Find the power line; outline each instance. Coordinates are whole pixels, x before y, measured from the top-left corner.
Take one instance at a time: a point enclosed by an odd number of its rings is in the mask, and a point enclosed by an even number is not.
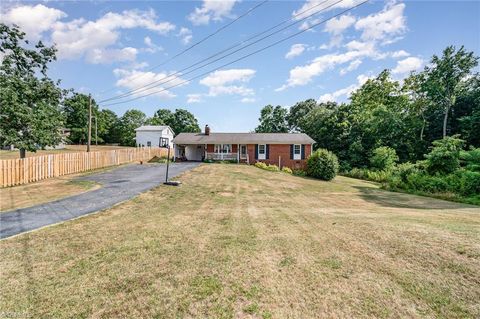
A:
[[[159,67],[164,65],[168,63],[187,52],[219,33],[233,24],[237,21],[246,16],[269,1],[271,0],[265,0],[251,8],[233,20],[219,28],[217,30],[203,38],[197,42],[188,47],[166,60],[148,69],[147,68],[147,72],[157,69]],[[109,92],[116,88],[112,88],[102,92],[103,93]],[[146,73],[144,73],[133,79],[141,78]]]
[[[133,101],[155,94],[163,92],[170,89],[181,85],[189,82],[193,80],[230,65],[247,58],[253,55],[261,52],[301,34],[317,26],[335,18],[364,4],[369,0],[365,0],[352,7],[341,12],[329,18],[313,24],[307,28],[304,29],[287,37],[277,41],[269,45],[248,54],[230,62],[222,65],[218,67],[196,76],[184,81],[163,89],[146,94],[138,97],[123,101],[121,101],[104,105],[105,106],[110,106],[129,102]]]
[[[231,46],[193,64],[180,70],[159,79],[116,96],[99,101],[100,102],[105,102],[123,98],[132,95],[136,92],[144,91],[157,86],[163,84],[173,81],[175,78],[165,82],[163,81],[187,70],[232,49],[264,34],[282,25],[289,21],[294,20],[298,16],[303,14],[329,1],[329,0],[323,1],[302,12],[298,13],[291,18],[287,19],[268,29],[256,34],[245,40],[237,42]],[[182,74],[183,75],[189,74],[195,71],[240,51],[276,34],[315,15],[345,0],[340,0],[334,3],[299,20],[258,40],[219,58],[194,69],[186,73]],[[159,85],[152,85],[157,83]]]

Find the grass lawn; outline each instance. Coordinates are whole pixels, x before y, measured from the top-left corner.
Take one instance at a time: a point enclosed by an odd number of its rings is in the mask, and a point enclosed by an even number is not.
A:
[[[6,211],[14,209],[21,208],[52,201],[81,193],[87,191],[93,190],[100,187],[97,183],[90,181],[75,180],[74,177],[81,175],[79,174],[49,179],[29,184],[4,188],[0,188],[0,213]]]
[[[472,206],[412,195],[384,191],[367,182],[341,177],[332,182],[324,182],[266,171],[247,166],[208,164],[181,175],[183,185],[179,187],[161,186],[104,212],[0,241],[0,313],[49,318],[73,317],[116,318],[122,317],[139,318],[369,318],[373,317],[480,318],[480,208]]]
[[[86,152],[86,145],[65,145],[67,146],[63,149],[38,150],[37,152],[26,152],[26,156],[29,157],[38,156],[42,155],[63,153],[82,152]],[[0,160],[5,159],[15,159],[19,158],[20,152],[17,150],[12,151],[6,150],[0,150]],[[103,151],[122,148],[129,148],[125,146],[117,146],[101,145],[95,146],[97,145],[91,145],[91,151]]]

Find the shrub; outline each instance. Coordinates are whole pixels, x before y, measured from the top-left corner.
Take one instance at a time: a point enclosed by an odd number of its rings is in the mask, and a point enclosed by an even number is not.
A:
[[[302,177],[306,176],[306,174],[305,170],[299,169],[294,169],[293,171],[293,175],[297,176],[301,176]]]
[[[372,171],[367,169],[361,168],[354,168],[348,172],[344,173],[344,175],[349,177],[366,180],[382,183],[387,181],[390,179],[391,175],[390,171]]]
[[[280,171],[279,167],[275,165],[268,165],[262,162],[256,162],[254,165],[259,168],[270,171]]]
[[[373,155],[370,158],[370,163],[372,167],[376,169],[381,171],[388,170],[392,169],[395,165],[395,163],[399,160],[398,156],[393,148],[383,146],[377,148],[373,151]]]
[[[289,174],[293,174],[292,168],[291,170],[289,167],[284,167],[280,170],[283,172]]]
[[[426,168],[429,174],[449,174],[457,170],[460,166],[460,152],[462,148],[464,141],[457,138],[459,136],[454,136],[452,137],[447,137],[443,139],[439,140],[433,141],[433,148],[429,154],[425,155],[426,159]]]
[[[465,196],[480,195],[480,172],[476,172],[465,170],[460,170],[453,174],[456,178],[458,180],[456,189],[461,195]]]
[[[398,177],[403,183],[407,182],[407,176],[413,173],[418,173],[420,170],[417,165],[408,162],[400,164],[396,165],[392,171],[392,176]]]
[[[464,165],[466,169],[471,171],[480,172],[480,148],[473,148],[473,146],[470,150],[466,151],[461,151],[460,154],[460,159],[462,160],[462,164]]]
[[[338,172],[339,165],[338,160],[335,154],[325,149],[317,149],[307,160],[307,168],[306,172],[309,176],[327,181],[331,180],[335,177]]]

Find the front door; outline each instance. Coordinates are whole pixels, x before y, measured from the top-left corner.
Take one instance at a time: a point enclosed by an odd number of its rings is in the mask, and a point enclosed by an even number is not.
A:
[[[245,145],[240,145],[240,158],[242,159],[246,159],[247,157],[247,146]]]

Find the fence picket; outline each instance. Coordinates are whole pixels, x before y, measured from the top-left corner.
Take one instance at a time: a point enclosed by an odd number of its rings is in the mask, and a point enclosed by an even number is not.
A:
[[[146,161],[155,156],[167,156],[167,150],[159,148],[151,148],[141,147],[137,148],[119,149],[107,151],[97,151],[88,153],[84,152],[73,153],[51,154],[20,159],[14,159],[0,160],[0,187],[4,187],[30,183],[49,178],[87,171],[137,161]]]

